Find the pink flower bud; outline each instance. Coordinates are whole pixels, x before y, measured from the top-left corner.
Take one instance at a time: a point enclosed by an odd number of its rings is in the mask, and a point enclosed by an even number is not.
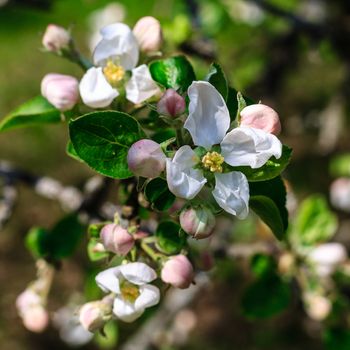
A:
[[[142,139],[133,144],[129,150],[127,158],[129,168],[135,175],[144,177],[149,178],[153,178],[158,177],[165,168],[166,157],[161,148],[159,144],[151,140],[146,139]]]
[[[314,320],[317,321],[322,321],[326,319],[330,313],[332,309],[332,304],[330,300],[324,296],[309,292],[310,293],[306,293],[303,297],[305,303],[306,311],[309,317]]]
[[[121,226],[116,224],[108,224],[101,229],[100,237],[104,246],[107,250],[119,255],[123,256],[127,254],[133,247],[135,242],[133,236],[125,229]]]
[[[166,283],[170,284],[175,287],[183,289],[188,288],[192,282],[194,277],[194,273],[192,265],[186,256],[182,255],[176,255],[178,256],[171,257],[164,265],[161,272],[161,279]]]
[[[159,114],[167,116],[175,117],[181,114],[185,111],[186,106],[185,99],[174,90],[172,89],[168,89],[159,101],[157,105],[157,110]]]
[[[44,34],[42,41],[43,46],[49,51],[54,52],[59,52],[59,51],[68,47],[71,40],[71,37],[69,33],[65,28],[58,26],[54,24],[49,24],[51,25],[48,25]]]
[[[49,323],[49,317],[48,313],[44,307],[40,305],[35,305],[37,306],[33,307],[22,315],[23,324],[28,330],[36,333],[40,333],[44,331],[47,327]]]
[[[265,105],[261,104],[253,104],[255,105],[250,105],[246,107],[242,110],[240,114],[241,118],[241,125],[255,128],[260,129],[273,134],[278,135],[281,131],[281,126],[280,122],[279,117],[276,111],[269,107]]]
[[[66,75],[54,74],[47,74],[43,79],[41,83],[41,92],[44,97],[54,106],[61,111],[70,110],[78,101],[79,97],[79,93],[78,86],[79,84],[77,79],[71,76]]]
[[[31,289],[27,289],[17,297],[16,304],[17,309],[19,314],[23,321],[24,326],[30,331],[39,333],[43,331],[47,326],[49,322],[49,317],[48,313],[42,304],[41,297]]]
[[[346,212],[350,212],[350,179],[348,178],[338,178],[331,184],[330,191],[330,199],[333,206],[338,209],[342,210]]]
[[[150,16],[146,16],[138,20],[133,29],[133,33],[138,41],[141,51],[143,51],[147,53],[154,52],[158,51],[162,45],[163,37],[162,33],[161,26],[158,20]]]
[[[102,301],[92,301],[94,302],[89,302],[83,305],[80,310],[79,315],[79,320],[81,324],[87,331],[92,332],[96,331],[102,328],[106,323],[106,322],[110,320],[112,315],[112,303],[106,303]]]
[[[197,239],[201,239],[209,237],[212,233],[215,226],[216,220],[215,222],[215,217],[212,212],[208,209],[204,207],[200,207],[196,208],[189,208],[181,212],[180,217],[180,224],[183,230],[192,236]]]

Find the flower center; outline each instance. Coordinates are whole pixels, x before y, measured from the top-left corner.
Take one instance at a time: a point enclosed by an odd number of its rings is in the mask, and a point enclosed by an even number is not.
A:
[[[208,152],[203,156],[202,161],[202,163],[204,167],[208,169],[212,172],[220,172],[221,174],[222,170],[223,172],[222,165],[224,162],[224,157],[218,153],[216,152]]]
[[[123,281],[121,287],[121,294],[124,300],[130,302],[130,303],[134,303],[137,298],[138,298],[140,294],[138,286],[135,285],[127,281]]]
[[[112,85],[118,85],[119,82],[123,79],[125,75],[125,71],[122,66],[116,64],[109,60],[106,65],[103,69],[103,72],[108,82]]]

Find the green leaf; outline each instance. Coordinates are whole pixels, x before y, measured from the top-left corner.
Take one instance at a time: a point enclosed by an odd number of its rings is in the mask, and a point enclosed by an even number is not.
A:
[[[34,227],[30,229],[30,230],[27,234],[25,240],[25,244],[27,249],[32,253],[35,258],[42,258],[48,255],[48,249],[47,245],[48,231],[43,228],[38,227]]]
[[[277,159],[275,157],[271,157],[262,167],[257,169],[252,169],[250,166],[232,167],[229,168],[234,171],[239,171],[245,174],[245,175],[250,182],[260,181],[264,181],[272,179],[281,174],[285,169],[289,163],[291,159],[292,153],[292,149],[285,145],[283,145],[281,158]]]
[[[176,223],[172,221],[164,221],[158,225],[157,229],[155,234],[157,238],[157,244],[161,250],[168,254],[174,254],[179,253],[184,246],[186,242],[186,236],[180,233],[181,227]]]
[[[108,322],[104,328],[103,331],[105,335],[103,335],[100,333],[96,333],[94,340],[98,347],[98,349],[116,349],[118,344],[119,338],[119,330],[117,322],[113,321],[112,322]]]
[[[79,157],[77,154],[71,141],[68,141],[67,145],[66,146],[66,152],[69,156],[78,161],[83,162]]]
[[[32,228],[28,233],[26,237],[26,246],[36,258],[45,258],[57,260],[71,256],[74,252],[76,247],[84,235],[84,227],[79,222],[76,215],[70,214],[62,219],[54,226],[52,230],[46,230],[42,228]]]
[[[338,223],[336,215],[330,210],[326,200],[322,195],[313,195],[303,201],[301,204],[291,232],[290,233],[291,240],[296,244],[310,246],[327,241],[333,237],[338,227]]]
[[[152,137],[152,141],[153,140],[158,143],[161,143],[170,139],[174,137],[176,137],[176,133],[174,129],[167,128],[156,132]]]
[[[127,154],[131,145],[145,136],[138,122],[133,118],[125,113],[114,111],[102,111],[100,112],[94,112],[90,113],[71,121],[69,124],[70,137],[75,151],[79,158],[96,171],[106,176],[119,179],[123,179],[133,176],[128,168],[127,159]]]
[[[167,181],[160,178],[152,179],[146,186],[145,191],[145,196],[147,200],[152,204],[152,207],[160,211],[164,211],[169,209],[173,204],[176,198],[175,195],[170,192],[168,188]]]
[[[344,176],[349,177],[350,175],[350,153],[346,153],[335,157],[331,159],[330,164],[330,172],[333,177],[339,177]]]
[[[1,120],[0,125],[0,131],[7,131],[12,129],[36,125],[57,123],[61,122],[61,112],[49,103],[45,98],[41,96],[37,96],[22,105],[15,110],[7,116]]]
[[[291,299],[290,287],[285,283],[276,275],[272,275],[265,278],[261,278],[251,284],[246,290],[242,300],[242,311],[246,318],[253,319],[262,319],[274,316],[282,312],[289,306]]]
[[[57,260],[71,256],[74,252],[78,244],[83,237],[85,230],[78,220],[77,216],[74,214],[70,214],[58,222],[53,228],[49,234],[48,238],[48,242],[49,256]]]
[[[238,106],[237,94],[238,92],[234,88],[230,87],[228,89],[227,99],[226,104],[230,114],[231,122],[235,120],[237,116]]]
[[[88,256],[91,261],[97,261],[108,258],[109,254],[108,252],[104,252],[98,251],[95,249],[97,244],[99,243],[99,240],[94,238],[93,238],[89,240],[87,248]]]
[[[284,235],[284,227],[282,219],[277,206],[270,198],[263,196],[251,196],[249,201],[249,205],[254,212],[268,225],[277,238],[281,240]]]
[[[181,92],[185,92],[191,83],[196,79],[194,71],[192,66],[185,56],[177,56],[155,61],[150,64],[149,68],[153,79],[157,82],[162,85],[166,88],[172,88]]]
[[[327,350],[346,350],[350,349],[350,332],[348,329],[340,328],[332,328],[327,330],[326,330],[323,337],[324,339],[325,346]]]
[[[226,77],[222,69],[219,64],[215,63],[212,63],[210,67],[209,72],[205,79],[207,81],[213,85],[219,92],[221,94],[225,101],[227,101],[228,95],[228,85]]]
[[[256,254],[252,257],[251,262],[251,269],[257,278],[263,278],[270,275],[274,273],[276,268],[276,264],[274,259],[272,256],[261,254]]]
[[[249,204],[252,210],[267,224],[278,239],[283,239],[286,230],[288,226],[288,212],[285,206],[286,204],[286,190],[283,181],[280,176],[279,176],[271,180],[258,182],[249,182],[250,192],[250,199]]]

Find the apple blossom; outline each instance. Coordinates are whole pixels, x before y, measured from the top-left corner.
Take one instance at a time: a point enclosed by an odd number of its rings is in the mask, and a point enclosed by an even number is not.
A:
[[[119,255],[126,255],[133,247],[135,242],[133,236],[125,229],[121,226],[116,224],[106,224],[102,229],[100,233],[100,237],[102,241],[103,245],[107,250]]]
[[[161,279],[166,283],[170,284],[175,287],[183,289],[188,288],[192,282],[194,277],[194,274],[192,265],[186,256],[182,255],[172,256],[169,260],[167,260],[162,269],[161,274]]]
[[[268,133],[271,133],[277,135],[281,132],[281,126],[279,118],[277,112],[270,107],[263,104],[253,104],[255,105],[250,105],[244,108],[240,113],[241,118],[240,123],[241,126],[246,126],[255,128],[263,130]]]
[[[167,116],[175,117],[181,114],[185,111],[186,106],[185,99],[173,89],[167,89],[162,97],[159,101],[157,105],[157,110],[159,114]]]
[[[79,96],[78,86],[79,84],[77,79],[71,76],[51,73],[53,74],[47,74],[43,79],[41,83],[41,94],[54,106],[59,110],[64,111],[72,109],[77,102],[78,102]]]
[[[65,49],[69,46],[71,39],[70,33],[64,28],[60,26],[53,24],[49,24],[47,27],[42,39],[42,43],[45,48],[49,51],[58,53],[59,52],[63,49]]]
[[[322,295],[317,294],[313,292],[309,292],[304,295],[304,301],[306,305],[306,311],[309,317],[314,320],[317,321],[322,321],[327,318],[330,313],[332,309],[332,305],[330,300],[326,297]]]
[[[200,239],[209,237],[212,233],[215,226],[215,217],[211,210],[205,207],[201,207],[195,208],[188,208],[182,211],[180,215],[180,224],[183,230],[195,238]]]
[[[350,212],[350,179],[348,178],[339,178],[332,182],[330,189],[330,199],[332,204],[335,208],[340,209],[346,212]]]
[[[79,320],[81,324],[86,330],[90,332],[94,332],[98,330],[103,328],[106,323],[112,318],[112,308],[113,300],[109,295],[102,300],[94,301],[84,304],[81,308],[79,312]]]
[[[133,33],[138,41],[141,51],[148,53],[155,52],[159,50],[162,44],[163,38],[161,26],[158,20],[151,16],[147,16],[139,19],[135,25],[133,29]]]
[[[151,140],[146,139],[142,139],[133,144],[128,151],[127,160],[129,168],[135,175],[144,177],[149,178],[153,178],[158,177],[165,168],[166,161],[166,157],[161,148],[159,144]]]
[[[115,316],[125,322],[132,322],[142,315],[146,308],[156,305],[159,301],[160,297],[159,289],[155,286],[148,284],[157,278],[156,272],[150,267],[144,263],[138,262],[134,262],[107,269],[96,276],[96,281],[100,288],[105,292],[111,292],[115,294],[113,309]]]
[[[207,152],[201,159],[188,145],[181,146],[172,159],[168,159],[166,164],[167,180],[170,191],[180,198],[193,199],[200,191],[207,181],[203,171],[211,171],[214,175],[216,184],[212,193],[219,206],[227,212],[236,216],[240,219],[244,219],[248,214],[249,188],[247,178],[242,172],[236,171],[224,173],[223,168],[224,163],[233,166],[249,166],[254,169],[262,166],[273,156],[280,159],[282,152],[282,144],[275,136],[259,129],[248,127],[238,127],[227,133],[230,126],[230,115],[224,100],[217,90],[210,83],[203,81],[194,81],[188,89],[189,103],[189,115],[184,125],[189,132],[195,145],[205,148]],[[221,154],[211,148],[220,143]]]
[[[345,248],[342,244],[333,242],[335,243],[325,243],[318,246],[314,248],[308,253],[307,258],[314,266],[317,274],[321,277],[326,277],[332,274],[340,264],[344,263],[347,259],[347,252]]]
[[[139,59],[139,48],[137,40],[128,26],[122,23],[115,23],[102,28],[101,33],[102,38],[97,45],[93,54],[93,59],[95,66],[90,68],[85,74],[82,79],[79,86],[80,94],[84,103],[90,107],[95,108],[107,107],[120,94],[119,90],[124,87],[126,91],[126,98],[135,104],[138,104],[157,94],[160,90],[152,78],[148,68],[145,64],[136,67]],[[131,75],[130,80],[126,71],[131,71]]]

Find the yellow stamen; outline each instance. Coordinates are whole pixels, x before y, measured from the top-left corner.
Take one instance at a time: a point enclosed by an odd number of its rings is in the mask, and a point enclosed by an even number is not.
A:
[[[130,302],[130,303],[134,303],[135,301],[139,296],[140,295],[139,288],[135,285],[127,281],[123,281],[121,285],[121,293],[124,300]]]
[[[116,64],[109,60],[106,65],[103,69],[103,72],[108,82],[112,85],[118,85],[119,82],[123,79],[125,75],[125,71],[122,66]]]
[[[220,174],[223,170],[222,165],[224,162],[224,157],[218,153],[216,152],[209,152],[203,156],[202,161],[203,166],[208,169],[212,172],[220,172]]]

